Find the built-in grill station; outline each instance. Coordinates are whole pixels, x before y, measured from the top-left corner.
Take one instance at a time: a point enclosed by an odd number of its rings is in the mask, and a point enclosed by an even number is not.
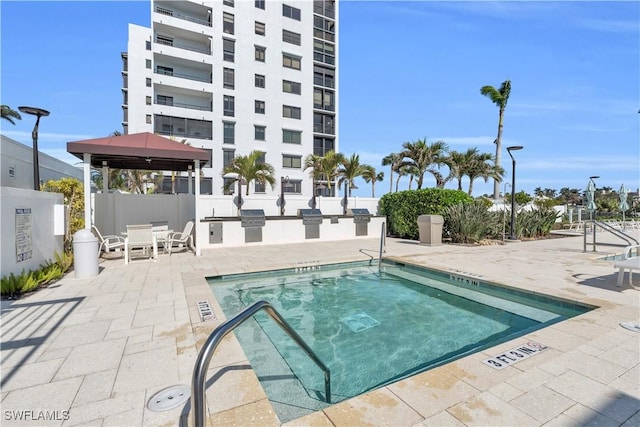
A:
[[[266,221],[264,210],[260,209],[243,209],[240,211],[241,227],[245,228],[245,243],[256,242],[262,242],[262,229],[265,225]]]
[[[348,209],[347,213],[349,216],[353,216],[356,229],[355,236],[368,236],[368,224],[371,220],[371,216],[372,216],[366,208],[354,208],[352,209]]]
[[[305,239],[310,239],[319,238],[319,231],[320,225],[323,221],[322,212],[318,209],[298,209],[298,214],[297,216],[302,218],[302,223],[305,227]]]

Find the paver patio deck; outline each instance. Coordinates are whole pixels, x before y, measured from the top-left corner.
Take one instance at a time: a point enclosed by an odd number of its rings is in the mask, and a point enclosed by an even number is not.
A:
[[[189,384],[197,352],[210,332],[225,318],[205,280],[206,276],[291,267],[310,261],[324,263],[370,259],[366,254],[377,257],[378,239],[355,240],[268,246],[254,243],[245,247],[205,250],[200,258],[186,252],[160,256],[158,263],[138,259],[125,267],[123,259],[102,260],[98,277],[77,280],[71,273],[56,284],[17,301],[2,301],[2,385],[1,389],[2,425],[96,425],[100,426],[173,425],[185,423],[188,404],[166,412],[153,412],[145,407],[149,398],[161,389],[178,384]],[[416,242],[388,239],[386,256],[447,271],[465,272],[495,282],[595,305],[598,309],[341,403],[284,424],[288,426],[443,426],[531,425],[566,426],[589,425],[640,426],[640,334],[620,327],[619,322],[640,321],[640,293],[625,282],[622,288],[616,288],[616,272],[612,263],[596,259],[606,253],[620,252],[621,248],[601,247],[598,253],[582,253],[582,237],[563,238],[488,246],[420,246]],[[281,425],[235,337],[227,336],[212,359],[207,396],[210,425],[264,426]],[[528,341],[537,341],[550,349],[498,372],[481,361]],[[202,323],[195,302],[209,300],[218,319]]]

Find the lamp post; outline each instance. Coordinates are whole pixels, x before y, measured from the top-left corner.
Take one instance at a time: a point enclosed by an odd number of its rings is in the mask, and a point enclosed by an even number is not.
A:
[[[40,118],[44,116],[48,116],[50,114],[49,111],[35,107],[21,106],[18,107],[19,111],[28,114],[34,115],[37,117],[35,125],[32,132],[33,148],[33,166],[34,186],[34,190],[40,190],[39,166],[38,145],[38,130]]]
[[[503,201],[503,242],[506,238],[506,196],[507,186],[511,187],[511,183],[506,183],[505,182],[503,196],[504,194]]]
[[[596,184],[594,180],[600,178],[600,176],[590,176],[589,179],[593,185],[594,189],[593,198],[593,202],[594,208],[591,212],[590,219],[595,221],[596,217],[596,212],[597,208],[595,202]]]
[[[512,151],[522,150],[524,146],[511,146],[506,148],[512,160],[512,173],[511,196],[511,215],[510,236],[508,240],[513,241],[517,240],[515,229],[515,189],[516,161],[511,152]]]
[[[286,176],[285,177],[281,177],[280,184],[281,189],[280,204],[280,216],[284,216],[285,210],[285,198],[284,194],[285,192],[285,188],[289,188],[292,186],[289,182],[289,178],[290,177]]]

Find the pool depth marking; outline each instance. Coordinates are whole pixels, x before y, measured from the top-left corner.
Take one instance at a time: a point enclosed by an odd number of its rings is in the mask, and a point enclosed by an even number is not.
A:
[[[549,347],[533,342],[528,342],[525,344],[483,361],[486,364],[498,370],[504,369],[506,367],[537,354],[547,349]]]

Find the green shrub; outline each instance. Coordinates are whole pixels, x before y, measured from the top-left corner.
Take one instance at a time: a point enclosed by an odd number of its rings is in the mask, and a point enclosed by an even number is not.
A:
[[[31,269],[27,272],[23,269],[21,273],[17,276],[12,273],[7,277],[3,277],[1,280],[1,291],[3,296],[16,297],[23,293],[34,289],[39,285],[36,276]]]
[[[516,218],[516,229],[517,237],[531,238],[545,236],[553,229],[557,218],[561,215],[552,208],[547,208],[545,209],[541,209],[526,211],[518,211]]]
[[[73,255],[69,252],[64,252],[60,253],[56,252],[54,254],[56,261],[54,262],[49,260],[44,262],[37,271],[30,270],[27,272],[23,269],[19,275],[11,274],[0,279],[0,294],[4,297],[13,298],[17,298],[22,294],[36,289],[40,286],[50,283],[61,278],[64,274],[71,266],[73,262]]]
[[[465,244],[476,243],[493,234],[498,230],[502,233],[502,216],[498,216],[495,212],[490,212],[482,200],[477,200],[472,203],[457,204],[446,208],[443,216],[448,226],[448,233],[453,243],[463,243]]]
[[[470,203],[473,199],[464,191],[434,188],[411,190],[385,194],[380,200],[380,208],[381,214],[387,216],[387,225],[389,234],[403,238],[418,239],[419,235],[417,221],[418,215],[431,214],[442,215],[447,207],[463,203]],[[445,235],[448,227],[445,221],[444,230]]]

